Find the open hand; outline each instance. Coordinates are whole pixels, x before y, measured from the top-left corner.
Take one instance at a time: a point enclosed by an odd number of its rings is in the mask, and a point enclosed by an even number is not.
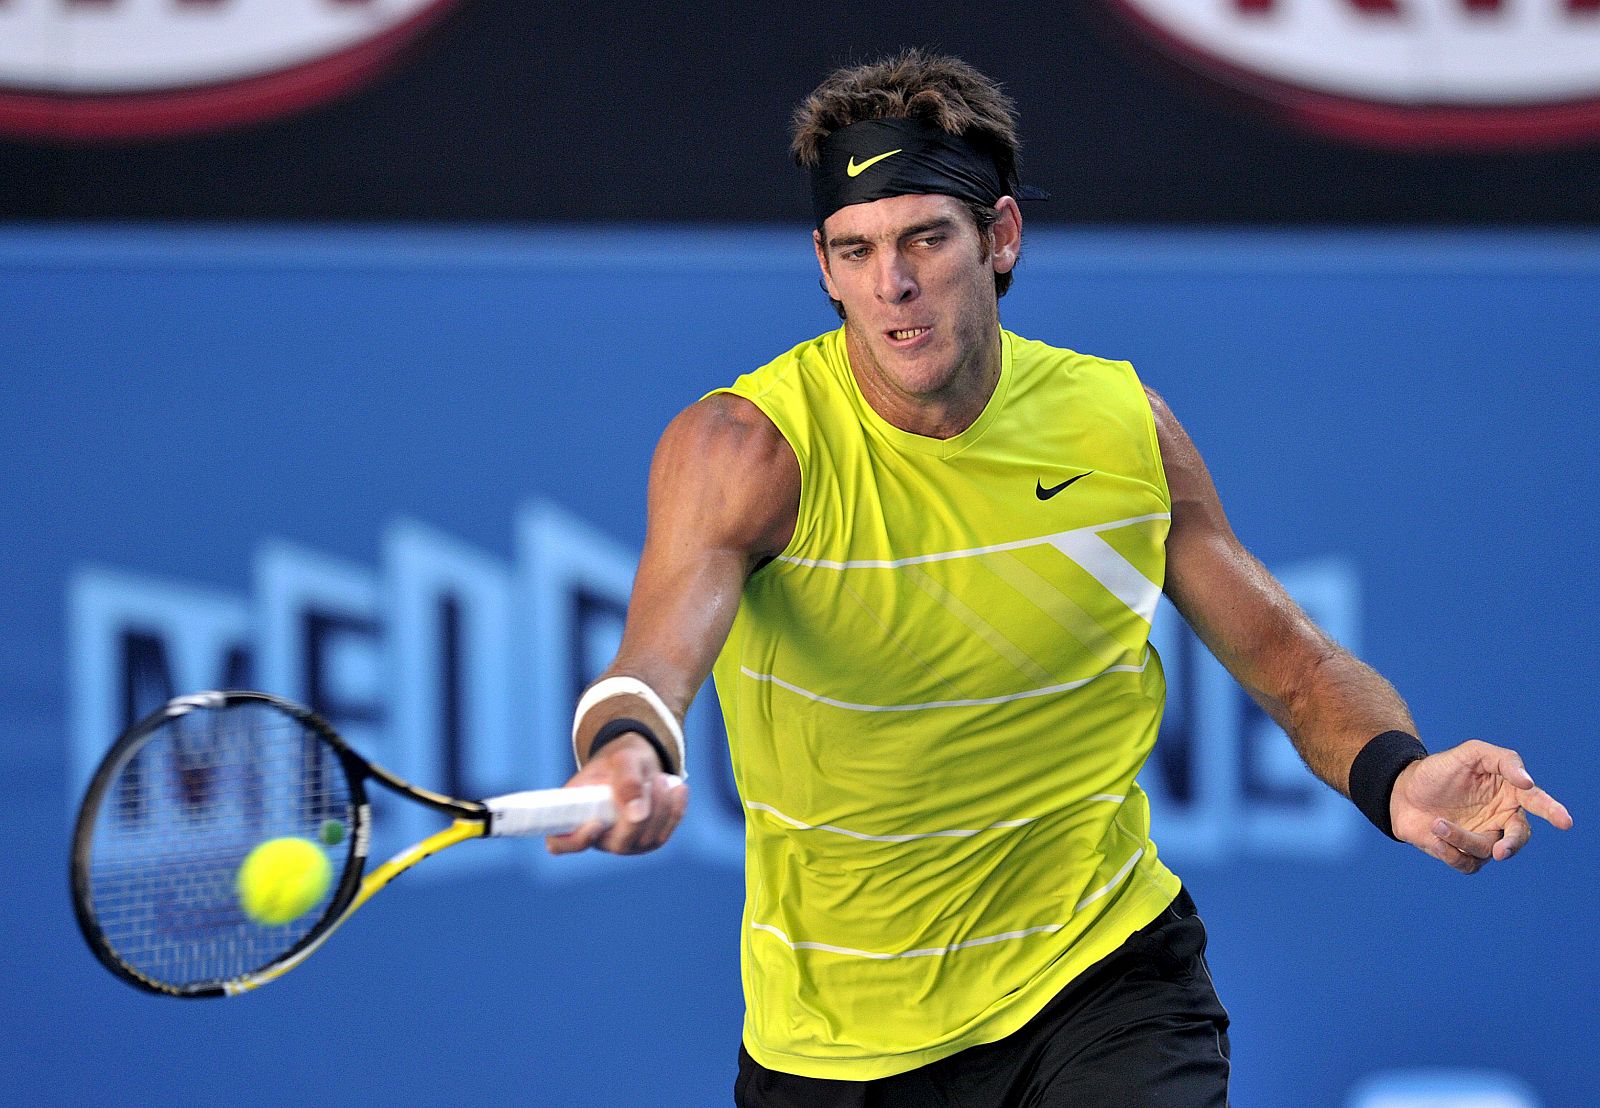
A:
[[[1391,824],[1396,836],[1468,875],[1476,872],[1489,860],[1505,861],[1526,845],[1532,832],[1526,813],[1537,815],[1561,830],[1570,829],[1574,821],[1564,806],[1535,785],[1517,752],[1474,739],[1410,764],[1397,777],[1390,801]]]

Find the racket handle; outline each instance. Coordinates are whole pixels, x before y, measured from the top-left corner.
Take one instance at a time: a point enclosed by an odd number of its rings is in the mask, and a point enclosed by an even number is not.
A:
[[[494,837],[532,837],[567,833],[588,822],[597,821],[608,826],[616,822],[616,811],[611,787],[607,785],[524,791],[487,799],[483,802],[491,814],[488,835]],[[681,784],[681,778],[665,774],[670,788]]]

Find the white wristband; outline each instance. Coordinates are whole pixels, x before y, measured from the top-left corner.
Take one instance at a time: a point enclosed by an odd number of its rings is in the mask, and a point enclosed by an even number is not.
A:
[[[585,716],[602,702],[620,696],[630,696],[642,701],[659,719],[646,722],[659,722],[664,733],[657,737],[671,745],[676,755],[678,776],[687,778],[686,747],[681,725],[658,694],[644,682],[634,677],[618,675],[603,679],[588,689],[579,700],[574,716],[572,735],[575,761],[579,759],[577,740]]]

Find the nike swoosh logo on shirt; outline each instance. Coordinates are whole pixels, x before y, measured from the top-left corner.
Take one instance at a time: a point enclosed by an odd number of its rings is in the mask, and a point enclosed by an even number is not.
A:
[[[1040,501],[1047,501],[1077,481],[1089,475],[1095,471],[1086,471],[1047,489],[1042,484],[1042,480],[1037,482],[1036,495]]]

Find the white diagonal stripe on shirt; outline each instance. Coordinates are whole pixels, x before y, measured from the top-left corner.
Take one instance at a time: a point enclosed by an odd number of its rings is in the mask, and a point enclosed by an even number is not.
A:
[[[1152,621],[1161,593],[1161,587],[1147,577],[1131,562],[1090,528],[1054,536],[1049,543],[1085,571],[1148,624]]]
[[[1107,884],[1089,894],[1077,904],[1075,911],[1081,911],[1096,900],[1105,895],[1123,881],[1143,855],[1145,849],[1141,847],[1118,871]]]

